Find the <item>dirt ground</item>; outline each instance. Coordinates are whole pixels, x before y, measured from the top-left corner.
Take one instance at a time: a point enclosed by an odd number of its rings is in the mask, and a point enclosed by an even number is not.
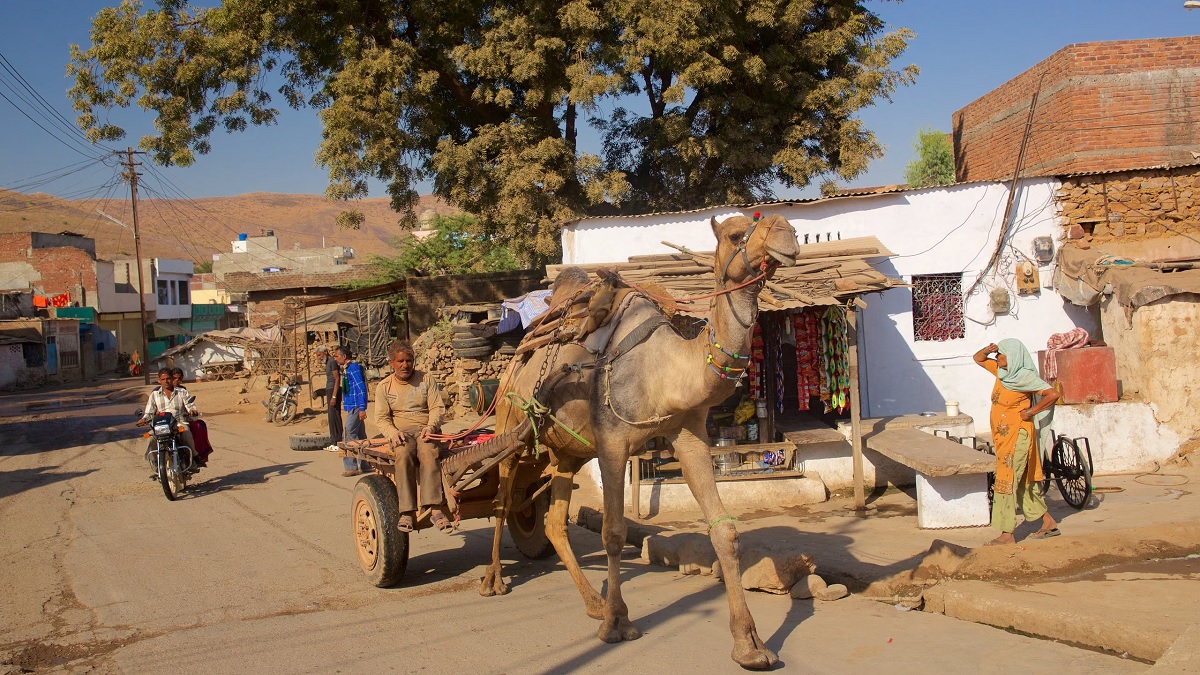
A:
[[[490,548],[491,522],[467,520],[457,535],[425,531],[413,536],[409,571],[397,588],[379,589],[366,584],[353,547],[349,510],[354,478],[341,478],[337,455],[323,451],[297,452],[287,447],[290,434],[324,431],[324,411],[311,412],[284,428],[263,422],[264,385],[242,394],[243,381],[191,384],[216,448],[208,467],[179,501],[167,502],[142,458],[146,443],[131,423],[146,389],[139,380],[112,380],[83,386],[0,395],[0,557],[5,589],[0,595],[0,672],[112,673],[401,672],[464,670],[483,673],[602,672],[741,672],[729,659],[728,612],[721,583],[641,563],[637,549],[626,548],[623,578],[632,619],[646,634],[639,641],[615,645],[601,644],[572,583],[556,560],[526,561],[506,537],[502,551],[512,594],[484,599],[476,591]],[[1149,661],[1068,645],[942,614],[911,611],[857,595],[831,604],[754,593],[749,600],[761,634],[791,672],[845,673],[872,670],[905,673],[1010,670],[1014,653],[1044,673],[1144,672]],[[887,568],[889,557],[927,549],[930,539],[886,535],[875,550],[857,534],[863,521],[838,518],[832,507],[826,515],[770,512],[744,518],[744,528],[768,536],[810,536],[817,562],[829,568]],[[574,526],[569,532],[588,579],[601,589],[605,562],[598,535]],[[899,527],[906,517],[899,492],[895,507],[869,527]],[[977,529],[961,536],[975,539],[988,534]],[[1121,574],[1145,574],[1133,567]]]

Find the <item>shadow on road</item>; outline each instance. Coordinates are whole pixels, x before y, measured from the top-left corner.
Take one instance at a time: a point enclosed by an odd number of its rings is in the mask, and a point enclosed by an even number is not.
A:
[[[193,484],[185,494],[197,497],[212,493],[266,483],[273,478],[284,476],[312,462],[294,462],[260,467],[212,477]]]
[[[94,472],[95,470],[64,472],[66,473],[51,473],[59,466],[45,466],[11,471],[0,471],[0,500],[4,499],[22,492],[59,482],[85,476]]]
[[[134,419],[131,414],[105,414],[97,415],[85,409],[81,409],[76,413],[59,414],[52,417],[22,421],[10,421],[0,422],[0,436],[4,441],[0,446],[0,455],[10,456],[42,453],[91,444],[107,442],[111,439],[130,438],[140,435],[141,431],[133,426]],[[121,431],[122,427],[128,427],[128,433]]]

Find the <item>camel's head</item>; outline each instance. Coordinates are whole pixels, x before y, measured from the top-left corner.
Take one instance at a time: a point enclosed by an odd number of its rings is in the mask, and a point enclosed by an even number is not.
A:
[[[721,283],[740,283],[764,271],[771,273],[778,265],[792,266],[800,250],[794,227],[781,215],[770,215],[757,220],[746,216],[735,216],[718,223],[714,217],[710,222],[717,241],[716,255],[716,274]]]

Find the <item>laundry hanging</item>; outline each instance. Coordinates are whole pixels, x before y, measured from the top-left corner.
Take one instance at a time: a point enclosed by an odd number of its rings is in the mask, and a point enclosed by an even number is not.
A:
[[[821,394],[826,406],[826,412],[836,409],[839,413],[844,411],[848,404],[849,396],[849,368],[847,330],[844,314],[840,308],[830,307],[822,315],[820,321],[820,343],[821,359],[825,376],[822,383]]]
[[[765,354],[763,336],[760,326],[756,323],[752,331],[751,350],[751,358],[748,365],[747,377],[749,384],[751,398],[757,401],[763,399],[763,381]]]
[[[774,346],[775,350],[776,408],[777,412],[784,413],[784,393],[785,385],[783,369],[783,345],[786,329],[785,321],[779,320],[774,322],[774,331],[775,335]]]
[[[810,410],[810,398],[821,395],[820,350],[818,344],[818,322],[816,314],[812,312],[801,312],[791,316],[796,342],[796,354],[798,409],[802,411]]]

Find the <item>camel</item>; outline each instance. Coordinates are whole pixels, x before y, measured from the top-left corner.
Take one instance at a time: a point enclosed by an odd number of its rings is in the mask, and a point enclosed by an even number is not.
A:
[[[638,639],[642,632],[630,621],[621,588],[620,553],[625,542],[624,483],[626,462],[651,438],[666,437],[671,442],[687,483],[708,522],[711,540],[719,559],[729,602],[734,661],[748,669],[767,669],[778,660],[759,638],[742,589],[735,521],[726,511],[716,489],[705,422],[709,409],[732,395],[750,352],[751,331],[758,314],[758,296],[775,266],[794,264],[799,249],[794,228],[778,214],[758,220],[741,215],[710,223],[717,240],[715,279],[716,291],[729,291],[712,299],[709,323],[695,339],[685,339],[669,326],[658,303],[637,294],[613,320],[615,327],[603,354],[594,354],[578,344],[556,344],[538,348],[521,364],[515,359],[497,400],[496,434],[518,429],[528,438],[527,413],[519,408],[534,398],[547,407],[559,422],[543,417],[536,430],[539,451],[549,452],[551,505],[546,518],[546,534],[581,593],[588,615],[602,621],[597,636],[607,643]],[[607,554],[608,590],[603,598],[584,576],[569,544],[566,524],[575,473],[592,458],[598,458],[603,488],[603,544]],[[481,583],[480,594],[490,596],[509,592],[501,577],[500,544],[505,511],[512,502],[512,480],[518,458],[515,454],[499,464],[501,485],[496,505],[496,525],[491,562]],[[553,303],[568,290],[555,287]],[[628,347],[614,359],[612,350]]]

